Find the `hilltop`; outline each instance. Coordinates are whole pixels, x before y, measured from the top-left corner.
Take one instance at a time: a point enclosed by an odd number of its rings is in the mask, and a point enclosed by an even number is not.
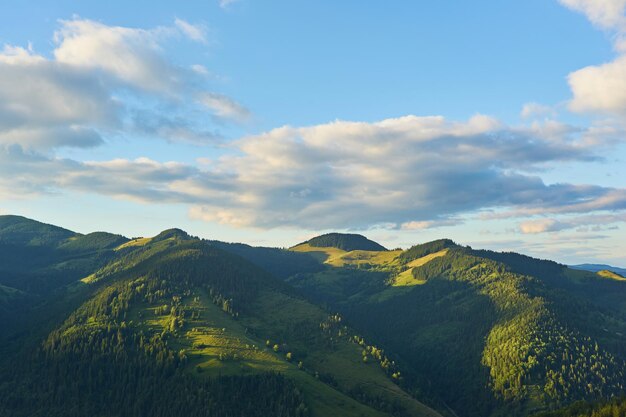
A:
[[[330,233],[318,236],[301,243],[295,246],[309,245],[311,247],[322,248],[326,248],[330,247],[340,249],[346,251],[360,250],[373,251],[386,251],[387,249],[381,245],[369,239],[362,235],[358,234]]]

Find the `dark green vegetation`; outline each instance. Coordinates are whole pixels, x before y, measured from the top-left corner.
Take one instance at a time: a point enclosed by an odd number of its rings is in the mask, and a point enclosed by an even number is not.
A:
[[[624,401],[612,399],[626,394],[626,283],[618,274],[574,270],[554,262],[511,253],[474,250],[444,239],[393,252],[359,235],[326,234],[287,250],[200,240],[173,228],[154,237],[130,240],[103,232],[83,235],[18,217],[0,217],[0,376],[0,416],[209,416],[533,416],[586,416],[623,415]]]
[[[288,281],[318,303],[325,303],[343,315],[347,323],[394,355],[405,371],[405,387],[446,413],[450,408],[458,416],[524,415],[544,409],[556,408],[577,400],[600,400],[624,393],[626,351],[625,347],[626,323],[624,319],[626,291],[625,283],[588,272],[574,271],[554,262],[535,259],[514,253],[501,253],[461,247],[448,240],[439,240],[403,251],[393,260],[380,265],[370,264],[337,268],[329,265],[326,271],[292,277]],[[402,286],[395,285],[400,277],[404,277]],[[413,281],[405,279],[407,271],[412,277]]]
[[[8,274],[6,280],[21,285],[21,291],[0,281],[3,306],[1,322],[20,321],[13,330],[4,326],[0,336],[3,353],[0,365],[0,416],[9,416],[327,416],[435,416],[439,415],[413,398],[398,385],[398,372],[386,357],[363,342],[354,331],[339,323],[326,311],[304,300],[297,292],[270,273],[239,257],[173,228],[151,239],[115,240],[112,235],[92,234],[84,236],[68,232],[58,235],[56,229],[23,219],[14,219],[55,237],[46,240],[46,251],[35,265],[23,261],[21,281]],[[6,257],[30,252],[32,239],[4,248]],[[287,263],[307,256],[279,250],[265,250]],[[45,280],[50,292],[39,291],[30,280]],[[58,265],[80,261],[81,269],[62,268]],[[362,349],[369,349],[372,363],[363,360]],[[32,303],[21,303],[24,297],[31,297]],[[308,270],[321,270],[318,263]]]
[[[619,417],[626,416],[626,399],[622,397],[606,401],[595,403],[590,403],[582,401],[577,402],[565,408],[559,410],[539,413],[534,415],[533,417]]]
[[[383,251],[387,249],[375,242],[368,239],[364,236],[356,234],[329,233],[315,237],[301,244],[307,244],[313,247],[332,247],[348,251],[358,250],[377,251]]]
[[[306,254],[301,254],[282,249],[263,247],[253,247],[245,244],[237,243],[227,243],[213,240],[207,241],[210,245],[228,252],[233,253],[247,259],[258,266],[277,277],[284,279],[301,272],[319,272],[325,268],[312,257]]]

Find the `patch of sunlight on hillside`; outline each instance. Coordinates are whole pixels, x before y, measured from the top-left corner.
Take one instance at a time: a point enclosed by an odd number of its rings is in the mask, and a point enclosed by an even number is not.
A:
[[[448,251],[448,248],[442,250],[422,257],[414,260],[407,264],[409,268],[398,275],[394,280],[392,286],[406,286],[421,285],[425,283],[426,281],[414,278],[413,273],[414,268],[422,266],[435,259],[446,255]]]
[[[129,247],[136,247],[143,246],[149,243],[152,239],[153,238],[137,238],[125,243],[121,245],[115,249],[116,251]]]
[[[341,249],[336,248],[332,247],[314,247],[307,244],[302,244],[289,249],[297,252],[304,252],[309,254],[313,256],[321,262],[330,263],[334,259],[339,257],[347,252]]]
[[[611,271],[607,270],[602,270],[597,272],[597,275],[601,277],[618,281],[626,281],[626,278],[621,275]]]

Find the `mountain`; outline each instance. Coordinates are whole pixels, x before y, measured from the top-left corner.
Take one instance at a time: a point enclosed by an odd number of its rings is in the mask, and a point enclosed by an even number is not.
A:
[[[602,270],[606,270],[614,272],[624,276],[626,275],[626,268],[622,268],[616,267],[610,265],[602,264],[581,264],[577,265],[570,265],[569,267],[573,269],[583,270],[588,271],[594,272],[598,272]]]
[[[66,286],[63,294],[59,288],[54,296],[20,312],[22,323],[36,329],[30,334],[13,333],[0,336],[3,345],[19,345],[20,349],[5,349],[0,362],[0,415],[23,416],[143,415],[294,416],[441,416],[437,412],[424,405],[403,389],[398,369],[376,346],[365,343],[359,335],[325,310],[307,301],[281,280],[237,255],[229,253],[173,228],[152,238],[128,239],[113,249],[108,261]],[[60,248],[82,236],[72,235],[54,245]],[[370,361],[363,360],[363,349],[375,352]]]
[[[360,250],[373,251],[384,251],[388,250],[381,245],[373,241],[368,239],[364,236],[357,234],[327,233],[329,234],[320,235],[298,245],[295,247],[306,245],[317,248],[335,248],[346,251]]]
[[[414,390],[439,403],[442,410],[451,409],[459,416],[522,415],[584,399],[600,399],[624,393],[626,351],[623,347],[626,324],[624,319],[626,290],[624,283],[606,279],[593,273],[573,270],[551,261],[535,259],[520,254],[475,250],[457,245],[446,239],[415,246],[405,251],[389,251],[384,258],[376,252],[350,252],[335,254],[323,260],[326,271],[292,277],[287,281],[315,302],[325,304],[338,311],[347,323],[388,351],[394,352]]]
[[[19,216],[5,215],[0,216],[0,244],[7,244],[25,246],[55,246],[75,235],[75,233],[59,227],[39,222]]]
[[[140,416],[147,415],[170,416],[425,416],[470,417],[589,415],[623,407],[626,390],[626,283],[614,271],[591,272],[515,253],[471,249],[446,238],[390,251],[360,235],[328,234],[284,250],[198,239],[179,229],[169,229],[151,238],[130,239],[102,232],[84,235],[21,218],[1,218],[0,271],[0,416]]]

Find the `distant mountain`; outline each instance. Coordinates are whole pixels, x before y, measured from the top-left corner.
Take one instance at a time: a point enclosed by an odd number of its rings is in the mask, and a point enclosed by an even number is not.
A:
[[[330,233],[314,237],[314,238],[295,246],[308,245],[312,247],[331,247],[347,251],[361,250],[372,251],[386,251],[387,249],[381,245],[361,235],[357,234]]]
[[[598,272],[602,270],[606,270],[610,271],[615,272],[625,277],[626,272],[626,268],[621,268],[609,265],[603,264],[580,264],[578,265],[570,265],[569,267],[574,269],[583,270],[594,272]]]

